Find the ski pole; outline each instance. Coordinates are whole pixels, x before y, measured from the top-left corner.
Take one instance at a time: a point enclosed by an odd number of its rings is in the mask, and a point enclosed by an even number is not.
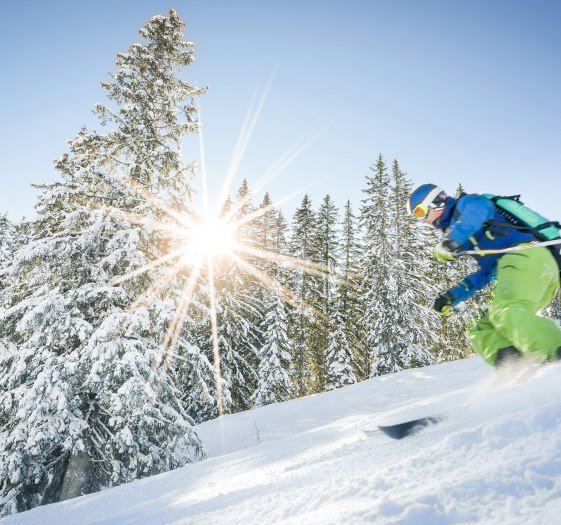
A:
[[[507,248],[501,249],[487,249],[481,250],[479,249],[462,251],[457,253],[458,256],[469,255],[478,255],[483,256],[497,254],[507,253],[517,251],[521,251],[537,247],[543,247],[561,244],[561,239],[552,240],[540,242],[531,242]]]

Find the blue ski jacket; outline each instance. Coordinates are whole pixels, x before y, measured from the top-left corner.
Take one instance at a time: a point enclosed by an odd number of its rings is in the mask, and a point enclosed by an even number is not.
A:
[[[536,240],[532,234],[517,230],[500,215],[491,201],[487,198],[477,194],[463,194],[457,199],[447,197],[445,211],[442,217],[436,221],[434,225],[444,231],[446,238],[455,241],[459,244],[462,250],[485,249],[501,249]],[[447,291],[454,296],[453,305],[457,304],[473,296],[475,292],[489,284],[496,277],[497,263],[502,254],[482,256],[473,256],[478,262],[479,270],[463,279],[459,284]]]

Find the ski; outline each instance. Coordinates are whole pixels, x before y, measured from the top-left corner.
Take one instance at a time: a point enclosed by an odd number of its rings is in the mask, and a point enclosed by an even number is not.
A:
[[[445,420],[447,416],[441,415],[432,416],[424,417],[392,425],[379,425],[378,428],[383,432],[390,437],[398,440],[415,434],[424,428],[435,425]]]

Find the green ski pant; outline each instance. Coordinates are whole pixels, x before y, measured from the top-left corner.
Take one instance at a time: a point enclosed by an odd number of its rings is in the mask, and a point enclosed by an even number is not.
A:
[[[547,248],[539,247],[512,253],[501,256],[498,263],[497,280],[494,298],[487,312],[469,331],[469,338],[474,348],[489,364],[493,365],[499,349],[513,346],[524,355],[530,356],[540,361],[557,358],[557,350],[561,345],[561,330],[557,324],[551,320],[537,315],[537,313],[550,305],[559,290],[559,270],[556,260]]]

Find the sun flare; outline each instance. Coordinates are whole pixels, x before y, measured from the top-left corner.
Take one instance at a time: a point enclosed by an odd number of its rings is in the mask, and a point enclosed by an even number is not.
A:
[[[203,134],[199,132],[199,140],[201,163],[200,169],[204,210],[200,216],[196,213],[184,215],[178,212],[151,191],[133,180],[123,178],[126,187],[162,212],[166,219],[161,221],[139,214],[133,214],[117,208],[109,207],[104,208],[105,213],[115,218],[162,232],[171,242],[174,249],[110,282],[114,286],[142,273],[159,268],[163,270],[161,278],[157,279],[129,306],[130,310],[146,306],[166,288],[176,276],[187,271],[188,275],[174,315],[166,331],[155,367],[168,367],[171,359],[180,357],[173,352],[181,337],[181,332],[199,285],[208,286],[208,295],[216,392],[216,404],[218,415],[223,415],[223,411],[217,307],[219,299],[215,286],[215,279],[220,276],[225,267],[222,260],[227,259],[268,288],[277,292],[287,304],[307,315],[321,316],[320,312],[254,264],[256,260],[262,260],[324,279],[330,278],[331,269],[319,263],[273,251],[245,239],[240,233],[249,224],[271,211],[286,200],[304,192],[304,188],[280,200],[255,209],[250,207],[251,192],[242,197],[225,211],[225,204],[229,197],[230,189],[263,106],[271,81],[258,102],[253,100],[241,130],[232,159],[217,199],[211,207],[208,195]],[[256,188],[261,190],[312,143],[319,133],[307,140],[301,139],[278,159],[257,182]]]
[[[190,232],[186,240],[184,248],[183,259],[188,262],[200,257],[214,257],[231,256],[237,251],[236,233],[234,225],[230,222],[219,218],[209,217],[191,225]]]

